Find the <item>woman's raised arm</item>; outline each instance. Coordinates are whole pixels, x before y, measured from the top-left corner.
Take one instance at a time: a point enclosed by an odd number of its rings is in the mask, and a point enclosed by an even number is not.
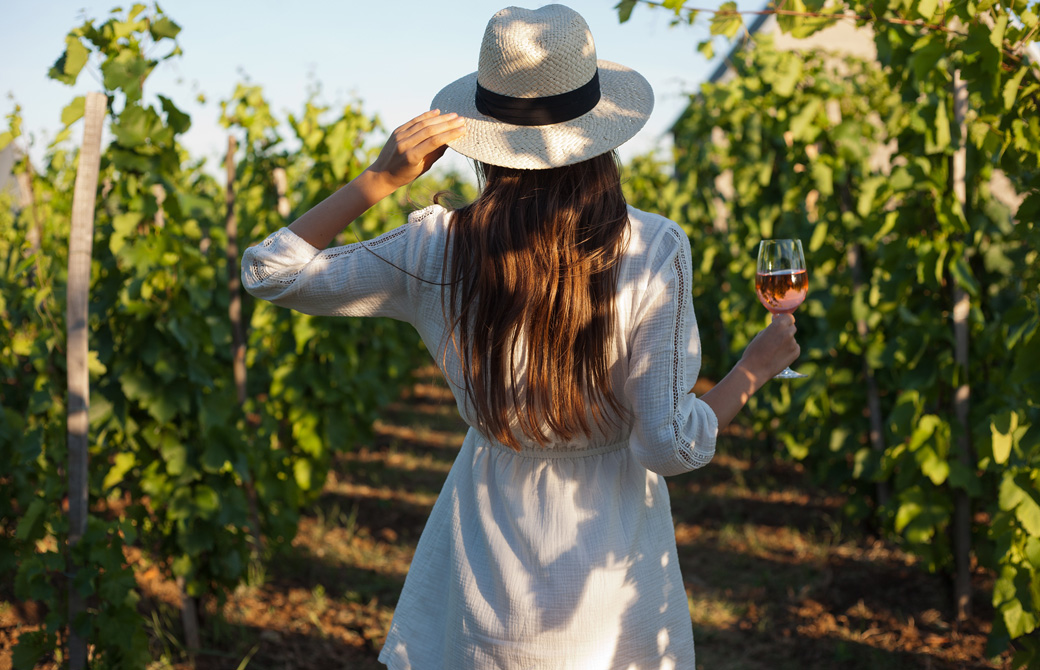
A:
[[[440,114],[438,110],[431,110],[418,116],[395,129],[373,164],[343,187],[311,209],[289,226],[290,230],[317,249],[324,249],[339,233],[371,207],[385,197],[424,174],[445,151],[448,143],[462,136],[465,131],[464,120],[455,114]]]

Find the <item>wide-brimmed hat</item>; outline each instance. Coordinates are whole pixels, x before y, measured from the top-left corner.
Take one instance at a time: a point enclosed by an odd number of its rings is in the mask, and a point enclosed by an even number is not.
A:
[[[520,169],[545,169],[577,163],[612,150],[634,136],[644,126],[654,105],[651,85],[636,71],[612,62],[597,59],[593,38],[586,22],[577,12],[563,5],[549,5],[536,10],[511,7],[499,11],[489,21],[481,45],[478,70],[446,86],[434,97],[432,108],[466,117],[466,134],[448,145],[465,156],[485,163]]]

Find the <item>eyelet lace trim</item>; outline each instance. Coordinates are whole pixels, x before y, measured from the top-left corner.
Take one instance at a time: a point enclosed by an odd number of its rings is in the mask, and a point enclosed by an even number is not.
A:
[[[300,270],[294,271],[286,275],[277,276],[267,270],[267,266],[262,263],[257,259],[253,258],[251,264],[251,270],[259,283],[274,283],[285,286],[288,286],[295,282],[296,277],[300,274]]]
[[[440,207],[437,205],[432,205],[425,208],[411,212],[407,218],[409,223],[419,223],[435,212]]]
[[[408,232],[405,225],[395,230],[369,242],[351,244],[329,252],[319,252],[318,256],[322,256],[326,259],[332,259],[352,254],[365,248],[376,249]],[[251,270],[259,283],[273,283],[283,286],[291,286],[302,272],[302,268],[289,272],[276,274],[268,270],[262,260],[254,257],[251,262]],[[271,247],[279,233],[275,233],[263,241],[262,247]]]
[[[683,334],[687,332],[688,308],[690,291],[684,269],[690,265],[686,257],[688,243],[680,237],[681,233],[670,227],[668,232],[679,242],[679,251],[674,260],[675,273],[678,281],[678,288],[676,293],[677,307],[677,316],[673,347],[673,420],[672,425],[677,457],[692,470],[705,466],[712,460],[715,450],[703,451],[693,446],[691,442],[683,437],[681,427],[681,418],[678,411],[680,399],[688,387],[685,378],[685,366],[683,362],[683,353],[686,349],[687,343],[682,341]]]

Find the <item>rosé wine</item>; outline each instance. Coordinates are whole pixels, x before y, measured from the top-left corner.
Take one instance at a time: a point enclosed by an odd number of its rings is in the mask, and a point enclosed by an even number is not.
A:
[[[795,270],[779,270],[768,273],[757,273],[756,278],[756,292],[761,303],[772,313],[792,313],[806,298],[808,283],[807,271],[803,269]]]

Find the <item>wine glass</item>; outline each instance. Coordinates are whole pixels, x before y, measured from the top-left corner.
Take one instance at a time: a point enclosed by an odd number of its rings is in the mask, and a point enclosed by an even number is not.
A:
[[[756,284],[756,292],[760,302],[773,314],[784,313],[792,313],[805,299],[808,286],[808,279],[801,241],[796,239],[761,240],[757,261]],[[808,376],[797,372],[787,367],[773,378],[782,379],[804,378]]]

